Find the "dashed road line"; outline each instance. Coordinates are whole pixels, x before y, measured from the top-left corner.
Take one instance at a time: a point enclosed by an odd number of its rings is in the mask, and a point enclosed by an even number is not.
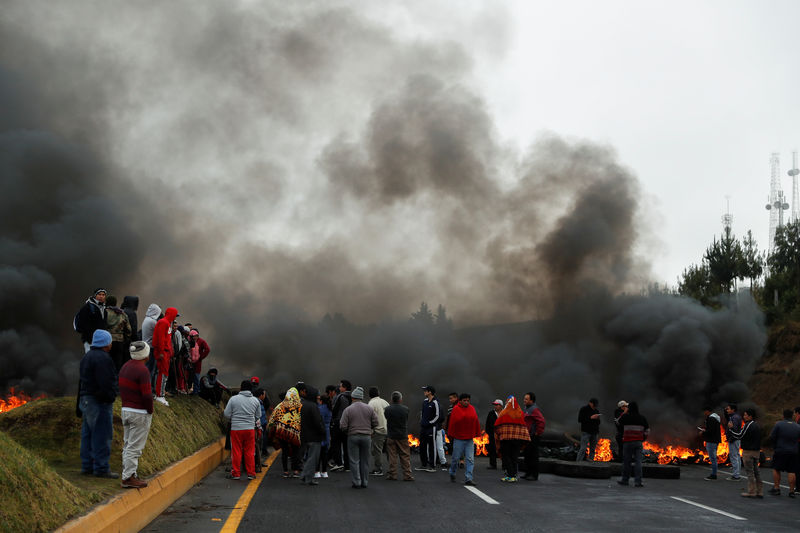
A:
[[[691,505],[711,511],[734,519],[739,520],[746,521],[747,518],[736,515],[702,504],[693,501],[678,497],[672,496],[671,498]]]
[[[465,486],[465,488],[489,504],[498,504],[500,503],[484,493],[479,490],[473,486]]]

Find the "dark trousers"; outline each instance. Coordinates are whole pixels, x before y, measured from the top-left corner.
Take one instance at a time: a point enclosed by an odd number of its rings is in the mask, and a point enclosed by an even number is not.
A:
[[[321,446],[319,459],[317,467],[317,472],[327,472],[327,466],[328,457],[329,445],[327,444]]]
[[[524,455],[526,477],[530,476],[538,480],[539,470],[539,436],[533,436],[531,441],[525,446]]]
[[[118,341],[113,341],[109,354],[114,364],[117,373],[118,375],[121,368],[130,358],[130,354],[129,350],[130,342]]]
[[[433,467],[437,467],[435,438],[433,434],[429,435],[420,435],[420,451],[421,465],[424,467],[428,466]]]
[[[486,447],[489,460],[489,466],[493,468],[497,468],[497,448],[495,439],[490,439],[490,440]]]
[[[347,434],[341,430],[337,421],[331,429],[331,438],[330,455],[335,464],[339,465],[343,465],[345,469],[349,469],[349,455],[347,445]]]
[[[293,470],[299,473],[300,467],[298,452],[299,447],[293,445],[287,441],[279,439],[277,440],[282,451],[281,455],[281,459],[284,472],[289,472],[289,466]]]
[[[508,477],[516,477],[518,470],[518,460],[521,442],[521,441],[514,439],[502,440],[500,448],[501,452],[503,469]]]

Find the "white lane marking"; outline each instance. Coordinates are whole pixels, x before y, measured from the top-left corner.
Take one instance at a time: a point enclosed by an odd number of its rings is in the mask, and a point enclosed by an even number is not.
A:
[[[472,486],[465,486],[465,488],[489,504],[498,504],[500,503],[482,492],[476,488]]]
[[[714,512],[738,520],[747,520],[747,518],[732,514],[724,511],[689,500],[683,498],[672,496],[671,498],[676,500]]]
[[[774,482],[772,480],[768,480],[764,479],[765,480],[761,480],[762,484],[770,485],[774,485]],[[778,486],[788,490],[790,487],[786,485],[780,485]],[[769,471],[773,469],[760,468],[761,472],[765,471]],[[745,476],[741,476],[741,480],[743,481],[747,481],[747,477]],[[707,467],[706,469],[710,471],[712,467]],[[717,472],[723,474],[721,470]]]

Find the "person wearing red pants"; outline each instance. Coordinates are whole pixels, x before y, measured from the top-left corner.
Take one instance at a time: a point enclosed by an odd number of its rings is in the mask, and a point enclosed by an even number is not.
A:
[[[241,384],[240,392],[229,400],[224,411],[224,417],[231,420],[231,459],[232,463],[230,475],[230,479],[239,480],[241,475],[240,469],[243,453],[247,477],[251,480],[255,478],[255,460],[254,456],[255,432],[261,432],[260,416],[261,412],[261,405],[258,399],[253,396],[251,391],[252,387],[250,380],[244,380]]]
[[[170,361],[173,353],[172,342],[172,324],[176,317],[179,316],[177,309],[173,307],[168,307],[165,312],[165,316],[157,322],[153,335],[153,355],[157,368],[157,373],[155,383],[155,400],[160,403],[167,406],[169,405],[164,396],[165,392],[166,382],[169,375]]]

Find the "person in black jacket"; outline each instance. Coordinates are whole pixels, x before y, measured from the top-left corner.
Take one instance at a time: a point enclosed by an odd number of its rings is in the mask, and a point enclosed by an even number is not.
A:
[[[732,437],[741,441],[741,453],[748,481],[748,491],[740,495],[744,497],[755,498],[763,498],[763,485],[760,474],[759,465],[762,434],[761,429],[755,420],[756,416],[755,408],[746,408],[742,416],[744,424],[740,431],[731,430],[730,432]]]
[[[110,471],[109,461],[113,431],[113,418],[112,407],[118,392],[117,377],[114,364],[109,354],[112,342],[111,334],[107,330],[99,329],[94,332],[91,343],[91,348],[83,357],[80,364],[79,405],[82,416],[81,441],[80,453],[82,474],[115,479],[120,475]]]
[[[106,289],[101,288],[97,288],[91,297],[87,299],[85,303],[78,312],[75,317],[73,326],[76,332],[80,334],[86,353],[90,350],[94,332],[99,329],[106,329],[106,318],[105,301],[107,293]]]
[[[349,380],[340,380],[338,388],[339,392],[335,396],[332,402],[332,417],[330,429],[331,433],[331,444],[330,448],[331,460],[329,464],[331,471],[343,470],[349,470],[349,454],[347,444],[347,437],[346,433],[342,431],[339,425],[343,411],[352,403],[351,390],[352,392],[352,385]]]
[[[498,413],[502,410],[504,405],[502,400],[497,399],[492,402],[492,407],[487,416],[484,427],[489,441],[486,447],[489,460],[489,464],[488,469],[497,470],[497,445],[495,439],[494,425],[498,417]]]
[[[586,456],[587,444],[589,448],[589,460],[593,462],[595,454],[598,439],[600,420],[600,413],[597,408],[598,402],[597,398],[592,398],[588,401],[588,405],[583,406],[579,411],[578,420],[581,426],[581,437],[580,448],[577,455],[577,461],[583,461]]]
[[[301,417],[301,446],[306,449],[307,455],[300,477],[301,483],[309,485],[319,485],[314,476],[321,451],[321,443],[326,439],[326,433],[316,399],[320,393],[313,387],[305,385],[305,391],[301,393],[302,400]]]
[[[141,331],[137,328],[139,327],[137,314],[139,302],[139,296],[124,296],[121,308],[126,314],[131,327],[132,333],[131,342],[141,340]]]
[[[720,417],[717,413],[713,413],[710,405],[703,408],[705,417],[706,415],[705,427],[698,428],[702,438],[705,442],[707,451],[712,469],[711,474],[703,479],[710,480],[717,480],[717,474],[718,465],[717,456],[717,451],[721,438],[721,421]]]

